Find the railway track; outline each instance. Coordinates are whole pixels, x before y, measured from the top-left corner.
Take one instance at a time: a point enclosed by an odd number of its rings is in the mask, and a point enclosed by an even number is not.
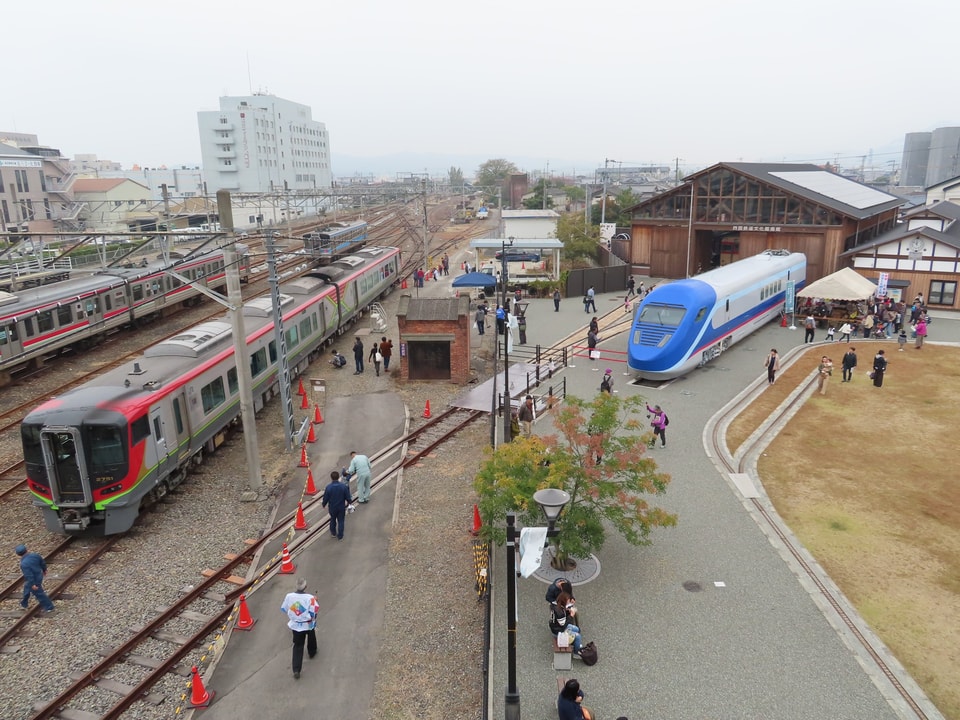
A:
[[[832,582],[818,571],[815,562],[787,530],[769,501],[760,496],[748,497],[737,488],[736,493],[741,494],[758,523],[786,549],[797,573],[811,582],[835,615],[837,620],[872,663],[876,670],[881,673],[912,715],[922,720],[929,718],[922,704],[902,682],[886,660],[887,651],[878,647],[871,633],[854,617],[856,613],[846,602]],[[766,388],[766,377],[759,380],[749,393],[744,393],[725,407],[711,419],[704,431],[704,440],[708,452],[719,470],[726,475],[747,474],[756,478],[756,464],[760,455],[774,439],[782,427],[804,404],[816,380],[815,374],[804,380],[797,389],[764,420],[756,431],[732,453],[727,446],[726,431],[733,419],[753,402]],[[803,354],[807,348],[801,346],[785,354],[784,363]]]
[[[83,672],[71,675],[69,685],[50,701],[34,707],[33,719],[62,718],[89,720],[109,720],[117,718],[138,701],[159,703],[164,698],[150,694],[150,689],[170,671],[186,674],[186,668],[177,666],[181,660],[197,647],[227,632],[238,611],[240,595],[252,592],[280,571],[283,561],[282,551],[276,553],[261,567],[254,571],[253,562],[269,544],[284,541],[292,559],[307,546],[317,534],[327,532],[330,519],[326,517],[294,535],[295,512],[280,519],[261,539],[249,541],[217,569],[202,571],[205,580],[183,592],[182,596],[141,627],[131,631],[129,638],[108,652],[99,663]],[[431,452],[485,414],[479,411],[452,408],[411,430],[370,457],[372,465],[386,465],[371,482],[373,490],[393,479],[402,469],[428,459]],[[317,496],[302,504],[304,512],[320,511],[321,496]],[[247,568],[244,576],[256,575],[251,581],[240,576],[241,568]],[[110,676],[123,664],[115,679]],[[91,567],[95,557],[82,568]],[[110,548],[105,546],[96,557]]]

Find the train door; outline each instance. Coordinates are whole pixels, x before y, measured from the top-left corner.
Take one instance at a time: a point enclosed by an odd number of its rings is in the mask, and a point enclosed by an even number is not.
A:
[[[179,465],[191,454],[190,441],[189,415],[186,411],[187,406],[184,392],[180,391],[172,400],[173,419],[175,427],[177,446],[177,459]]]
[[[0,325],[0,360],[7,361],[22,354],[22,345],[19,336],[17,324],[13,322]]]
[[[46,426],[41,431],[40,436],[44,462],[47,472],[54,504],[64,508],[87,506],[93,502],[92,494],[86,470],[87,465],[78,428],[62,426]]]
[[[151,426],[157,451],[157,478],[164,478],[170,473],[171,469],[169,466],[171,460],[175,460],[175,458],[171,458],[166,435],[166,427],[162,415],[162,408],[158,406],[150,409],[150,416]]]

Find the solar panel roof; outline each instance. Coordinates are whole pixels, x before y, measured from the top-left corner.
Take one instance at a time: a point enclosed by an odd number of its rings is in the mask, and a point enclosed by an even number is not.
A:
[[[879,191],[830,172],[822,171],[776,171],[769,174],[773,176],[859,209],[865,209],[885,203],[897,198],[886,193]]]

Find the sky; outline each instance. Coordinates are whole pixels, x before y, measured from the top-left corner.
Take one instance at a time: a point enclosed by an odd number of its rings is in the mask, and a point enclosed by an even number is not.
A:
[[[362,158],[388,167],[387,157],[403,154],[411,172],[441,171],[458,164],[469,178],[484,159],[506,158],[526,170],[589,173],[609,159],[625,166],[655,164],[693,170],[723,161],[835,161],[857,167],[872,152],[874,166],[900,165],[904,133],[960,125],[960,99],[954,74],[960,1],[936,0],[913,6],[890,0],[763,0],[687,0],[683,2],[490,0],[479,3],[396,0],[263,1],[122,3],[117,0],[48,0],[37,4],[11,0],[3,11],[7,81],[0,102],[0,130],[33,133],[68,157],[87,152],[129,166],[200,165],[197,111],[219,109],[219,96],[265,92],[307,105],[329,132],[335,177],[352,174]]]

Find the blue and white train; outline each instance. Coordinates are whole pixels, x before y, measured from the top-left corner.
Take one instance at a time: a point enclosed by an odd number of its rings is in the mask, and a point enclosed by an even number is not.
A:
[[[784,307],[787,282],[792,280],[796,293],[805,285],[807,260],[805,254],[779,250],[769,250],[762,253],[687,279],[658,286],[646,296],[637,311],[632,325],[627,350],[628,366],[643,378],[664,380],[677,377],[705,364],[779,314]]]

